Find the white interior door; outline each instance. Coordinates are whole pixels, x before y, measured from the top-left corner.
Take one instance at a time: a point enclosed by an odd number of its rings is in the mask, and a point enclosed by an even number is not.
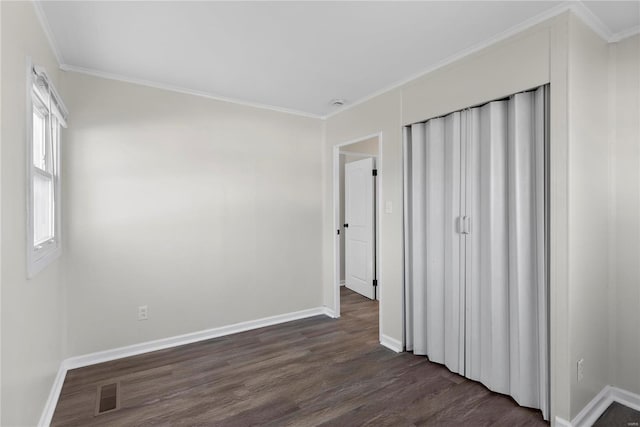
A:
[[[374,158],[365,159],[345,164],[345,225],[344,229],[345,239],[345,283],[346,287],[371,299],[376,298],[373,284],[374,277],[374,258],[375,254],[374,235],[375,230],[374,217],[374,184],[373,180]]]

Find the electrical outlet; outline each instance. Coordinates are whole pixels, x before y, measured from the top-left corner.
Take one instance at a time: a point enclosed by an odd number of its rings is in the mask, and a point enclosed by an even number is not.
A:
[[[577,381],[580,382],[584,379],[584,359],[580,359],[577,363]]]
[[[148,319],[148,309],[147,305],[143,305],[138,307],[138,319],[139,321]]]

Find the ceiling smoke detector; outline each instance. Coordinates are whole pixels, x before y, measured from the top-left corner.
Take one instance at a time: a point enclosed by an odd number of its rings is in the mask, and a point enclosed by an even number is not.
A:
[[[338,107],[342,106],[345,104],[345,100],[343,99],[338,98],[330,100],[330,104],[331,106]]]

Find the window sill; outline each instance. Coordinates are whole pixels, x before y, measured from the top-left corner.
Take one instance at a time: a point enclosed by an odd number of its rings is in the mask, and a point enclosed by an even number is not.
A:
[[[59,258],[62,252],[62,248],[58,245],[57,247],[49,249],[43,254],[38,254],[38,258],[34,259],[36,255],[34,251],[31,253],[28,260],[27,271],[27,279],[33,279],[37,274],[43,270],[56,259]]]

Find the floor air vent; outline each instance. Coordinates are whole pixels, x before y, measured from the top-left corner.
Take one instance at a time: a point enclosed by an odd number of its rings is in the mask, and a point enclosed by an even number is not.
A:
[[[100,415],[106,413],[118,410],[120,406],[120,387],[118,382],[100,385],[97,387],[97,394],[96,415]]]

